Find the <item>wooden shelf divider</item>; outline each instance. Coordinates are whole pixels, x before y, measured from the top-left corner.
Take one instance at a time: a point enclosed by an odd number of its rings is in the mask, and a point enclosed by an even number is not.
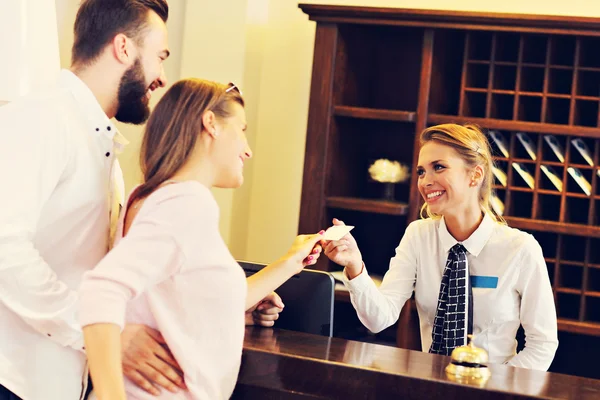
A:
[[[382,214],[399,216],[403,216],[407,215],[408,209],[408,204],[404,203],[384,200],[364,199],[347,197],[327,197],[326,200],[327,207],[334,208]]]
[[[414,122],[416,114],[416,112],[395,110],[369,108],[345,106],[334,106],[334,115],[337,116],[357,118],[393,121]]]

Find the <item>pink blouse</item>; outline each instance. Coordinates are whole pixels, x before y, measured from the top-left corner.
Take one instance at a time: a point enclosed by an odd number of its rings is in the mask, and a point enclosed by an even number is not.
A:
[[[183,372],[188,391],[180,390],[177,395],[164,390],[158,399],[228,399],[233,392],[240,366],[244,332],[244,314],[247,289],[245,274],[230,253],[219,233],[219,208],[209,189],[194,180],[163,186],[147,197],[124,238],[122,238],[124,209],[119,224],[115,246],[93,270],[86,273],[80,291],[80,323],[84,326],[96,323],[113,323],[123,327],[125,323],[144,324],[160,331]],[[129,399],[156,399],[125,378],[126,391]]]

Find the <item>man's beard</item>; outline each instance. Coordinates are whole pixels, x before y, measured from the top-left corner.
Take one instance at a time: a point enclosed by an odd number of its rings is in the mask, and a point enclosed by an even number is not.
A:
[[[134,124],[142,124],[149,118],[150,111],[146,94],[149,88],[145,83],[144,73],[139,57],[135,62],[133,66],[126,71],[120,81],[118,92],[118,108],[115,117],[118,121]]]

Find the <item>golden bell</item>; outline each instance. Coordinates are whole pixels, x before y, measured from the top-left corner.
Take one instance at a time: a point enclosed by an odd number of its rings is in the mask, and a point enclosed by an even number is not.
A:
[[[447,375],[451,380],[462,383],[468,383],[482,386],[489,378],[491,374],[487,366],[488,360],[488,355],[485,350],[474,346],[472,339],[472,335],[468,335],[469,345],[458,347],[453,350],[451,354],[452,360],[445,370]]]

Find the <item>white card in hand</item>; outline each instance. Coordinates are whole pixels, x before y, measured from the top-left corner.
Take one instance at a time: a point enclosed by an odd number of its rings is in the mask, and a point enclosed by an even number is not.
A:
[[[339,225],[334,225],[327,229],[323,236],[323,239],[326,240],[330,241],[335,240],[339,240],[352,230],[355,226]]]

